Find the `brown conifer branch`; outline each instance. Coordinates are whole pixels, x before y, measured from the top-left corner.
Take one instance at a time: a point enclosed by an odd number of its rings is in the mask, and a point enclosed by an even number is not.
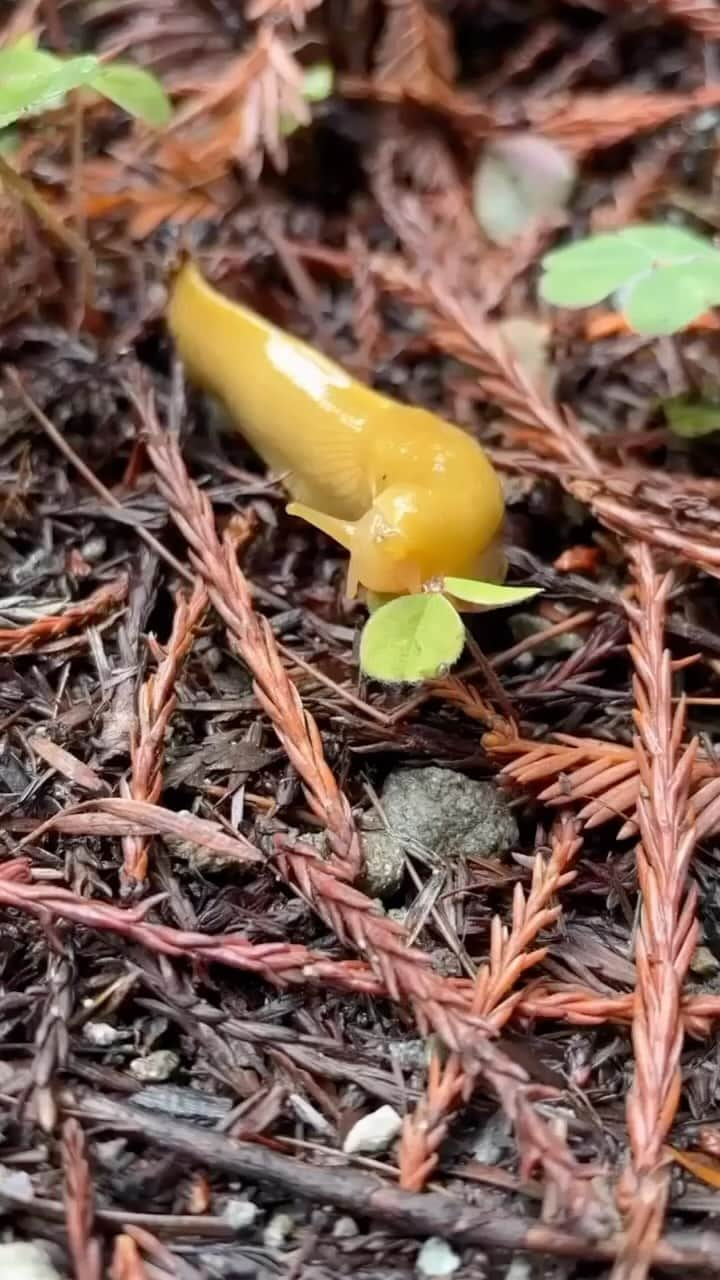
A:
[[[183,665],[192,645],[195,632],[207,608],[207,593],[199,577],[189,598],[182,592],[178,593],[171,633],[164,652],[152,641],[159,665],[141,686],[138,696],[137,722],[131,743],[131,777],[122,787],[122,795],[137,801],[156,803],[161,795],[166,733],[177,702],[176,685]],[[129,835],[123,838],[123,875],[128,883],[137,886],[146,881],[148,858],[149,840],[144,836]]]
[[[634,668],[636,754],[642,784],[636,805],[639,834],[637,861],[642,908],[636,943],[636,987],[632,1027],[635,1075],[626,1105],[631,1157],[621,1191],[627,1210],[626,1243],[614,1267],[614,1280],[641,1280],[648,1272],[654,1247],[661,1235],[669,1188],[669,1173],[663,1161],[663,1147],[682,1094],[680,1064],[684,1034],[681,1010],[682,988],[698,938],[697,889],[687,881],[696,838],[695,816],[689,801],[689,788],[697,742],[681,747],[686,715],[683,702],[673,709],[671,657],[664,645],[664,619],[673,578],[657,574],[648,545],[633,546],[630,559],[637,585],[637,603],[627,603]]]

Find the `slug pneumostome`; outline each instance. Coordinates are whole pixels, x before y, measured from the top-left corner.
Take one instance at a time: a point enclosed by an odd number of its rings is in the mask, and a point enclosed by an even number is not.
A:
[[[352,597],[360,586],[376,596],[419,592],[425,583],[447,576],[502,581],[506,569],[501,544],[504,503],[500,481],[485,453],[471,436],[426,410],[401,404],[356,381],[341,367],[245,307],[230,301],[210,286],[191,261],[184,262],[172,285],[167,315],[169,328],[191,380],[216,396],[252,447],[279,476],[293,499],[286,509],[331,536],[350,552],[347,591]]]

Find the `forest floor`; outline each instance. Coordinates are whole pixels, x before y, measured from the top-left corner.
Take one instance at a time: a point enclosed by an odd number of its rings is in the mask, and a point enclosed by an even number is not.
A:
[[[564,238],[647,219],[689,226],[711,238],[720,227],[720,11],[708,0],[490,0],[64,0],[20,0],[0,13],[2,44],[34,30],[54,50],[127,56],[156,73],[174,100],[173,123],[158,133],[90,96],[25,123],[12,162],[92,251],[88,269],[14,195],[2,194],[0,326],[0,799],[3,859],[0,863],[0,1262],[20,1276],[19,1241],[47,1249],[51,1274],[81,1280],[243,1277],[327,1280],[351,1270],[359,1278],[604,1275],[639,1280],[655,1265],[698,1275],[720,1272],[720,1060],[715,1032],[720,1012],[720,766],[713,749],[720,705],[720,453],[713,435],[687,441],[670,431],[663,402],[720,388],[720,345],[712,318],[676,337],[647,340],[627,331],[610,310],[561,312],[538,302],[539,259]],[[488,449],[506,484],[509,581],[545,588],[518,610],[473,616],[471,649],[447,677],[419,687],[387,688],[359,678],[356,647],[364,609],[344,597],[345,555],[285,512],[283,488],[183,378],[163,321],[168,280],[180,249],[191,249],[214,282],[399,400],[428,407],[471,430]],[[491,229],[474,177],[480,164],[518,173],[525,207],[512,239]],[[576,174],[565,206],[533,213],[532,192],[548,189],[548,164]],[[310,106],[302,96],[302,67],[330,64],[335,86]]]

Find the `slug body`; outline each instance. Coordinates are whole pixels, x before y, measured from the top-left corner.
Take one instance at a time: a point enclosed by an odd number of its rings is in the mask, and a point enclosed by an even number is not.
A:
[[[419,591],[425,582],[447,575],[502,580],[506,570],[500,542],[504,510],[501,484],[485,453],[469,435],[425,410],[400,404],[355,381],[343,368],[246,308],[228,300],[209,285],[190,261],[179,272],[172,287],[167,316],[169,328],[191,379],[218,398],[249,444],[281,478],[293,500],[286,509],[323,531],[349,550],[348,595],[355,595],[359,586],[376,595],[395,595]]]

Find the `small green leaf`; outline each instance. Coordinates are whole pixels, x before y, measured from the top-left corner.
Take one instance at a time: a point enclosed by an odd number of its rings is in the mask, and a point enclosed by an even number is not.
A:
[[[325,101],[332,94],[334,87],[334,69],[331,64],[322,62],[314,65],[306,69],[303,75],[302,96],[306,102],[318,102]],[[291,137],[301,126],[310,122],[310,115],[305,119],[299,119],[295,116],[283,111],[280,115],[280,131],[283,137]]]
[[[17,75],[7,74],[0,84],[0,128],[14,123],[24,114],[50,109],[59,105],[68,92],[89,82],[98,69],[98,60],[91,56],[84,56],[62,61],[50,57],[51,65],[42,70],[39,64],[36,73],[29,70]],[[35,52],[26,51],[31,62],[38,56]]]
[[[630,244],[643,251],[651,259],[660,258],[671,261],[714,252],[713,245],[706,239],[695,233],[685,229],[665,225],[640,224],[620,230],[616,235],[623,243]]]
[[[328,62],[320,62],[306,69],[303,76],[302,95],[308,102],[321,102],[326,100],[332,95],[334,88],[334,68]]]
[[[424,593],[418,595],[402,596],[379,608],[369,619],[362,632],[360,647],[360,666],[367,676],[388,683],[414,683],[438,677],[460,657],[464,644],[464,626],[458,613],[444,597],[437,593]]]
[[[542,259],[543,275],[540,282],[540,295],[547,303],[571,308],[589,306],[601,301],[648,267],[647,253],[630,242],[622,242],[618,236],[609,233],[592,237],[546,254]]]
[[[590,306],[611,294],[621,293],[618,302],[631,326],[639,333],[650,336],[676,332],[695,319],[710,306],[720,302],[720,252],[706,239],[682,228],[657,225],[639,225],[617,232],[594,236],[546,255],[542,263],[544,274],[540,283],[540,296],[554,305],[570,307]]]
[[[620,302],[623,313],[631,327],[639,334],[650,336],[670,334],[684,328],[706,310],[711,303],[712,289],[690,264],[674,264],[651,272],[629,285]]]
[[[442,590],[454,598],[491,608],[507,607],[529,599],[542,592],[542,588],[513,587],[484,582],[476,580],[453,577],[445,577]]]
[[[92,88],[119,106],[129,114],[157,128],[165,126],[171,118],[171,104],[162,86],[154,75],[140,67],[122,62],[111,62],[102,66],[92,80]]]
[[[697,400],[685,395],[681,395],[662,401],[662,407],[671,431],[677,436],[688,439],[700,438],[720,431],[720,402],[713,402],[709,400]]]
[[[24,39],[14,44],[0,48],[0,74],[3,84],[9,81],[47,73],[61,65],[61,60],[55,55],[44,50],[38,50],[34,42]]]

